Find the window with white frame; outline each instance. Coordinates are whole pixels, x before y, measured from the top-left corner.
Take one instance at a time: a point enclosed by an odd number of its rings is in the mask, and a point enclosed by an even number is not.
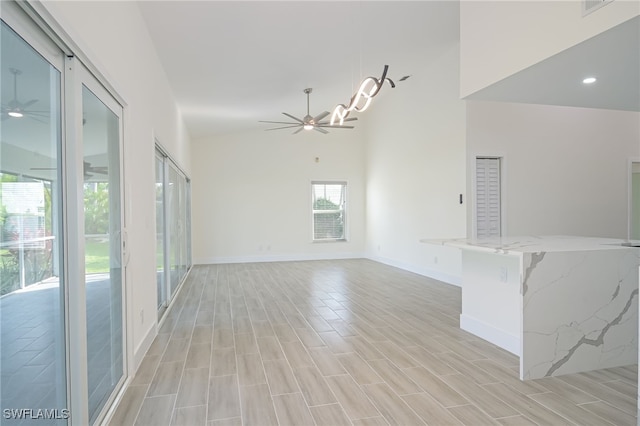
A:
[[[312,182],[312,201],[313,223],[313,241],[342,241],[346,240],[346,182]]]

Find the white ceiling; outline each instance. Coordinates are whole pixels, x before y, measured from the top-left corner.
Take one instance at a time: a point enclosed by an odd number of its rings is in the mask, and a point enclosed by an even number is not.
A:
[[[312,87],[310,115],[332,110],[337,103],[346,103],[363,77],[380,75],[385,64],[389,65],[389,77],[397,82],[402,76],[416,74],[448,47],[459,41],[459,1],[140,1],[139,6],[190,133],[194,139],[232,132],[270,128],[257,120],[290,121],[280,113],[287,112],[299,117],[306,115],[306,101],[303,88]],[[467,99],[491,100],[631,110],[640,111],[640,18],[637,18],[480,91]],[[597,74],[599,82],[586,90],[578,80],[587,74]]]
[[[287,112],[299,117],[306,115],[306,96],[302,91],[308,87],[313,88],[310,113],[314,116],[323,111],[331,111],[338,103],[347,103],[361,80],[368,76],[379,77],[385,65],[389,65],[389,77],[397,82],[402,76],[414,74],[429,60],[459,40],[459,3],[455,1],[278,1],[141,1],[139,5],[191,136],[197,138],[236,131],[270,128],[257,120],[291,121],[280,113]]]

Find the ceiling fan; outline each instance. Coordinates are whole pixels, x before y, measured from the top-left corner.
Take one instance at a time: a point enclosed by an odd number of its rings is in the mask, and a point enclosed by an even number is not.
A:
[[[314,117],[311,116],[309,112],[309,96],[312,92],[312,88],[307,88],[303,91],[307,96],[307,114],[301,119],[285,112],[281,113],[295,121],[293,122],[269,121],[259,121],[264,123],[281,124],[285,124],[286,126],[271,128],[265,130],[275,130],[299,127],[293,134],[297,134],[303,130],[315,130],[324,134],[330,133],[325,128],[336,128],[353,129],[355,126],[336,125],[332,125],[327,121],[321,121],[330,114],[327,110]],[[344,121],[354,121],[358,118],[346,118]]]
[[[1,120],[6,120],[10,118],[23,118],[25,115],[37,121],[47,123],[41,118],[45,118],[50,114],[46,111],[35,111],[27,109],[38,101],[38,99],[32,99],[25,102],[21,102],[18,100],[17,79],[20,74],[22,74],[22,71],[15,68],[9,68],[9,70],[13,75],[13,99],[6,104],[2,104],[2,109]]]
[[[92,166],[90,162],[84,161],[83,164],[83,170],[84,178],[87,179],[91,177],[95,174],[99,174],[106,175],[108,174],[108,167],[104,166]],[[46,167],[33,167],[29,170],[56,170],[56,168]]]

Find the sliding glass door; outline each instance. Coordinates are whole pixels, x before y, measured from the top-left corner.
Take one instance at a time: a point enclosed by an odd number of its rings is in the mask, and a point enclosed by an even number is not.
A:
[[[111,395],[124,376],[123,351],[124,347],[122,266],[120,166],[121,107],[88,76],[82,85],[82,117],[83,177],[85,265],[85,288],[86,296],[88,395],[90,422],[94,422]]]
[[[62,173],[61,70],[63,65],[61,56],[39,53],[55,51],[54,46],[38,44],[47,41],[25,40],[2,17],[0,32],[1,51],[0,68],[1,83],[0,98],[2,106],[0,128],[0,405],[4,424],[25,424],[39,413],[26,410],[37,407],[48,410],[42,414],[53,424],[66,424],[68,416],[65,328],[65,291],[67,284],[63,263],[62,190]]]
[[[156,225],[158,266],[157,270],[158,282],[158,302],[159,316],[161,316],[185,278],[191,264],[190,203],[190,181],[171,159],[158,149],[156,155]]]
[[[157,270],[156,274],[157,282],[157,306],[161,316],[167,305],[167,292],[165,274],[165,184],[165,158],[160,151],[156,151],[155,166],[156,184],[155,182],[156,206],[156,266]]]
[[[0,407],[2,424],[99,424],[125,379],[125,336],[122,249],[123,216],[121,182],[122,107],[77,58],[52,42],[14,2],[2,2],[0,77],[0,370]]]

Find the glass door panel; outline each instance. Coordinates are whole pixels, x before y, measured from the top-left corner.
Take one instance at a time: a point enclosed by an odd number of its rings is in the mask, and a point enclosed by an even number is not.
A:
[[[169,212],[169,248],[170,256],[169,260],[170,274],[170,293],[172,298],[180,283],[180,258],[181,254],[180,237],[181,232],[180,225],[179,175],[176,168],[169,164],[169,168],[168,172],[169,178],[169,186],[167,196],[167,200]]]
[[[29,424],[41,409],[49,424],[66,424],[69,413],[67,407],[65,321],[65,282],[63,262],[61,173],[61,72],[42,56],[3,20],[0,31],[0,102],[0,275],[0,408],[3,424]]]
[[[155,187],[156,201],[156,258],[157,280],[157,305],[161,315],[162,309],[167,307],[166,277],[165,270],[165,213],[164,176],[165,164],[162,154],[156,153],[155,167],[156,181]]]
[[[88,400],[90,421],[93,423],[124,376],[123,347],[123,302],[121,236],[120,133],[120,118],[95,94],[84,85],[82,89],[84,194],[85,230],[85,251],[87,339]]]

